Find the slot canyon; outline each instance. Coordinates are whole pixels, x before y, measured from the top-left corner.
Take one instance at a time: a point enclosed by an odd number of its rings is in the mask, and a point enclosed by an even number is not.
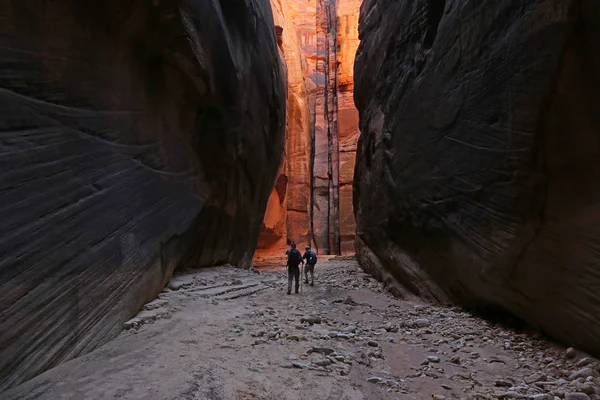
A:
[[[4,0],[0,6],[0,394],[2,400],[109,399],[169,400],[336,399],[600,400],[600,204],[600,3],[596,0],[120,0]],[[301,252],[307,244],[319,256],[312,277],[304,265],[286,270],[286,251],[294,241]]]

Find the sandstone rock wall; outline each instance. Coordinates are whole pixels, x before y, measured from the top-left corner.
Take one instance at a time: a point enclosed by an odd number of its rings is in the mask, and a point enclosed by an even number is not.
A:
[[[279,175],[282,183],[271,195],[259,246],[259,253],[279,252],[292,240],[302,244],[311,243],[320,254],[353,254],[355,225],[352,207],[352,183],[358,133],[358,114],[353,101],[353,64],[358,42],[358,19],[360,0],[313,1],[291,0],[271,0],[276,24],[282,27],[282,48],[289,72],[286,159]]]
[[[286,9],[297,30],[298,41],[307,60],[308,76],[315,89],[314,119],[311,135],[311,157],[310,162],[311,180],[310,225],[312,229],[310,241],[320,254],[353,253],[355,224],[352,209],[352,182],[358,130],[358,114],[353,102],[353,69],[354,57],[358,43],[358,12],[361,0],[313,1],[288,0]]]
[[[310,194],[310,140],[312,121],[311,111],[314,106],[314,85],[307,77],[307,63],[297,39],[297,31],[287,0],[271,0],[271,4],[275,23],[281,33],[280,48],[287,67],[288,87],[285,158],[281,166],[278,179],[268,204],[258,248],[258,254],[273,253],[281,254],[290,239],[309,244],[310,221],[309,216]]]
[[[16,385],[64,361],[90,351],[119,334],[125,321],[161,290],[177,265],[205,266],[228,262],[242,267],[250,265],[268,198],[276,178],[284,146],[285,78],[279,60],[271,11],[267,0],[219,1],[166,0],[123,2],[118,0],[77,2],[66,0],[5,0],[0,8],[0,111],[2,115],[0,143],[0,390]]]
[[[354,201],[357,224],[357,253],[363,267],[387,280],[402,283],[404,294],[414,294],[438,302],[459,302],[467,306],[498,308],[510,311],[562,341],[600,354],[600,184],[600,122],[597,111],[600,107],[599,3],[594,1],[536,0],[525,2],[514,0],[451,1],[437,0],[366,0],[361,11],[360,39],[355,68],[355,100],[360,113],[360,136],[354,184]]]

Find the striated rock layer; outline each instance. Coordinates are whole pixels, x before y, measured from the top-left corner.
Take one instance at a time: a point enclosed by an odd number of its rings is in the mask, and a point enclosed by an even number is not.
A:
[[[271,0],[274,20],[278,34],[278,41],[287,69],[288,88],[285,157],[274,189],[269,200],[257,249],[257,254],[282,253],[282,249],[286,247],[289,241],[293,240],[309,244],[310,221],[309,216],[310,194],[310,143],[311,127],[314,122],[311,113],[314,107],[314,83],[306,77],[308,71],[306,58],[298,42],[297,31],[287,0]]]
[[[222,1],[163,0],[128,2],[116,1],[10,0],[3,2],[0,17],[0,110],[2,117],[0,139],[0,390],[18,384],[64,361],[88,352],[117,335],[128,318],[161,290],[177,265],[205,266],[222,263],[249,266],[256,245],[264,211],[279,167],[283,150],[286,88],[269,4],[266,0]]]
[[[286,159],[282,166],[278,182],[269,201],[257,254],[279,253],[292,240],[302,244],[311,244],[319,254],[353,254],[355,225],[352,207],[352,184],[357,141],[359,136],[358,114],[353,101],[353,65],[358,42],[358,16],[361,0],[312,1],[288,0],[271,0],[274,18],[280,33],[280,44],[288,69],[288,116],[286,136]]]
[[[360,113],[361,132],[355,174],[354,200],[357,223],[357,253],[363,268],[385,279],[395,278],[409,292],[431,300],[508,310],[562,341],[600,354],[600,160],[600,55],[598,51],[600,4],[594,1],[540,0],[424,1],[366,0],[361,10],[360,39],[355,68],[355,100]]]
[[[310,241],[319,254],[353,253],[355,224],[352,208],[352,182],[358,130],[358,114],[353,102],[353,69],[354,57],[358,43],[358,12],[361,0],[309,1],[287,0],[286,10],[296,29],[299,43],[307,59],[308,76],[316,98],[313,107],[314,117],[311,134],[310,171]],[[291,237],[295,240],[303,240],[296,237]]]

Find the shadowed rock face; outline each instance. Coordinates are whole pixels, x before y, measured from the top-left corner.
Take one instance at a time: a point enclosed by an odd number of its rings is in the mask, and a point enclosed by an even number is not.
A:
[[[600,184],[600,76],[599,29],[600,3],[592,1],[540,0],[426,1],[366,0],[361,10],[360,39],[355,68],[355,100],[360,113],[361,134],[355,173],[354,206],[357,222],[357,253],[363,267],[389,282],[396,281],[403,285],[397,294],[413,294],[440,302],[457,302],[476,307],[497,307],[508,310],[562,341],[600,354]]]
[[[277,48],[271,11],[268,0],[226,1],[161,0],[128,2],[119,1],[9,0],[2,2],[0,17],[0,166],[0,390],[22,382],[59,363],[90,351],[118,334],[126,320],[160,291],[177,265],[205,266],[228,262],[242,267],[250,265],[270,191],[274,183],[283,152],[285,116],[285,80]]]

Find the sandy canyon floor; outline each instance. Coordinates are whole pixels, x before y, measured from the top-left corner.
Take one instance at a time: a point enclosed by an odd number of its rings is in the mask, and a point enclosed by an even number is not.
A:
[[[116,339],[87,355],[66,363],[0,395],[1,399],[135,399],[154,400],[247,399],[499,399],[575,400],[600,399],[599,365],[597,360],[571,349],[567,350],[540,337],[492,324],[458,309],[431,306],[401,301],[390,296],[381,285],[361,270],[353,257],[338,257],[317,264],[315,287],[304,285],[302,294],[286,296],[286,271],[263,271],[259,274],[227,267],[188,271],[175,277],[164,292],[126,325],[127,329]]]

